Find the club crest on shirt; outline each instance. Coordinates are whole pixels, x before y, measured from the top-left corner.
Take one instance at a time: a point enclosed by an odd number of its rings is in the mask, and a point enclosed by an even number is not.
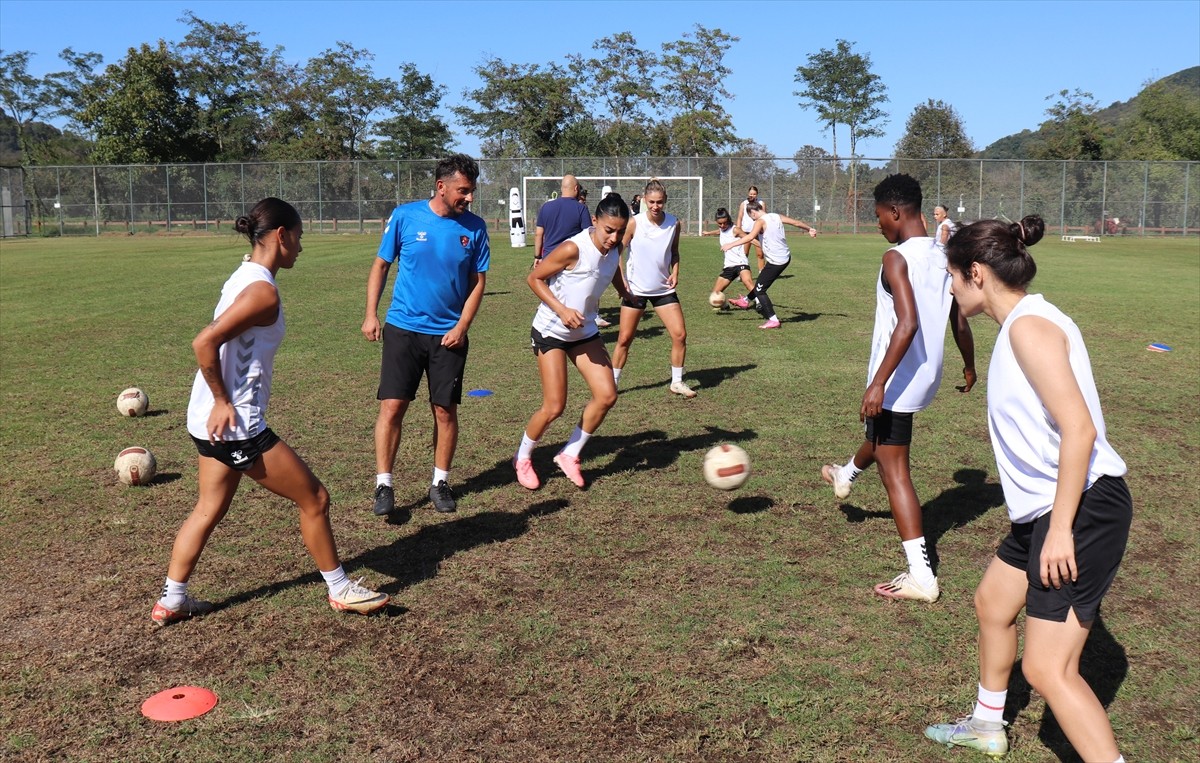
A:
[[[463,234],[460,238],[460,242],[463,248],[467,248],[469,244],[469,237]]]

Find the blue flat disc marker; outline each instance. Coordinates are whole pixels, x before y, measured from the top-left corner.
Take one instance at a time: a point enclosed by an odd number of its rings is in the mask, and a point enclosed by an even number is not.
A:
[[[485,397],[493,395],[493,390],[483,389],[476,389],[470,391],[467,393],[469,397]]]
[[[1152,343],[1146,347],[1149,350],[1157,352],[1172,352],[1172,347],[1162,343]]]

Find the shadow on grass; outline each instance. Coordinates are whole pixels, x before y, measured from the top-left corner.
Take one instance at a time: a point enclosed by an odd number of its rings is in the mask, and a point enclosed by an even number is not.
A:
[[[1129,665],[1125,650],[1107,629],[1102,616],[1097,616],[1083,650],[1080,661],[1080,673],[1105,708],[1109,707],[1128,673]],[[1081,758],[1067,739],[1048,705],[1042,718],[1038,734],[1040,740],[1062,763],[1082,763]],[[1022,660],[1017,660],[1010,678],[1004,718],[1011,723],[1030,703],[1032,690],[1022,673]]]
[[[690,378],[698,381],[697,391],[702,393],[706,389],[711,389],[730,379],[736,378],[739,374],[757,368],[756,363],[738,366],[730,366],[714,368],[693,370],[687,372],[684,378]],[[665,392],[670,383],[670,379],[662,380],[619,390],[621,394],[650,389],[661,389]]]
[[[773,499],[763,496],[745,496],[733,499],[728,505],[727,509],[732,512],[738,514],[754,514],[764,512],[770,510],[774,505]]]
[[[177,472],[163,472],[157,474],[147,485],[151,487],[168,484],[179,480],[182,478],[182,474]]]

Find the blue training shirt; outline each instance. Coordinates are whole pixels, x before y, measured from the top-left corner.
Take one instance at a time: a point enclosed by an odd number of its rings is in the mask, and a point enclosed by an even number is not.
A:
[[[398,262],[392,300],[385,321],[396,327],[423,334],[440,335],[450,331],[458,322],[470,290],[470,278],[473,273],[487,272],[490,265],[490,246],[486,223],[479,217],[468,211],[454,217],[440,217],[432,211],[427,200],[400,205],[393,212],[384,230],[377,256],[388,263]]]

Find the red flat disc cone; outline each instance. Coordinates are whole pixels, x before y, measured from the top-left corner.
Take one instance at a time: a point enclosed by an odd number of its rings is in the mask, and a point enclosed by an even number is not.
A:
[[[145,717],[159,721],[179,721],[194,718],[206,713],[218,704],[218,698],[211,690],[193,686],[181,686],[157,693],[143,702],[141,712]]]

